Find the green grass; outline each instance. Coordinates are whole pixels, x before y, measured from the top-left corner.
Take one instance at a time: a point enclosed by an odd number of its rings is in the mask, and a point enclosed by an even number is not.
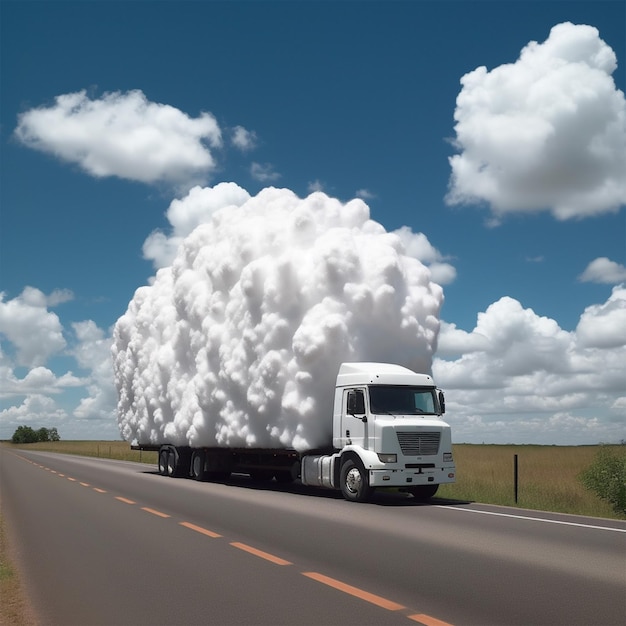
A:
[[[469,444],[455,444],[453,449],[457,470],[457,480],[456,484],[440,486],[437,497],[539,510],[617,519],[622,519],[609,504],[584,487],[578,478],[580,472],[591,464],[599,450],[599,446],[477,445]],[[157,453],[133,451],[128,443],[120,441],[62,441],[56,442],[26,444],[12,447],[157,464]],[[514,454],[518,454],[518,502],[514,498]],[[614,446],[622,450],[624,446]]]

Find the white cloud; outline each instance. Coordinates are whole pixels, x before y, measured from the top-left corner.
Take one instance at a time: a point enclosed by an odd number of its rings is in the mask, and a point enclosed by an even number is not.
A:
[[[232,130],[231,141],[234,146],[243,152],[247,152],[256,148],[257,142],[257,134],[253,131],[249,131],[241,126],[237,126]]]
[[[74,376],[72,372],[67,372],[59,377],[46,367],[38,366],[28,371],[23,379],[18,379],[10,368],[4,367],[0,369],[0,379],[3,381],[0,389],[0,398],[6,398],[14,396],[19,396],[58,394],[67,388],[72,387],[78,387],[84,385],[84,380]]]
[[[614,288],[610,297],[603,305],[594,305],[587,307],[581,317],[576,330],[577,337],[581,346],[595,348],[614,348],[626,345],[626,288],[622,285]]]
[[[47,424],[51,427],[57,427],[67,416],[65,410],[59,407],[54,399],[48,396],[39,394],[33,394],[25,398],[21,405],[12,406],[4,410],[0,411],[0,423],[8,434],[11,430],[9,437],[19,425],[25,424],[35,428],[43,427]]]
[[[26,287],[18,297],[5,302],[4,294],[0,294],[0,397],[3,407],[0,411],[0,431],[2,437],[10,437],[19,425],[26,424],[34,428],[56,426],[63,437],[114,438],[119,436],[115,422],[116,391],[113,382],[112,362],[110,351],[112,338],[90,321],[73,324],[73,332],[66,334],[57,315],[48,310],[49,306],[60,304],[74,298],[69,290],[56,290],[48,295],[32,287]],[[79,376],[70,371],[60,371],[60,365],[48,366],[49,360],[60,355],[66,360],[74,357],[77,367],[85,373]],[[82,390],[85,395],[76,407],[76,399]]]
[[[140,90],[106,93],[101,98],[91,100],[84,91],[57,96],[52,106],[32,109],[20,115],[15,134],[26,146],[54,155],[67,162],[78,164],[83,170],[96,177],[112,176],[149,183],[163,181],[179,184],[185,184],[197,179],[202,180],[215,168],[215,162],[210,149],[221,146],[221,131],[214,117],[208,113],[201,113],[199,117],[192,118],[174,107],[149,101]]]
[[[579,277],[579,280],[583,282],[591,282],[605,284],[615,284],[626,281],[626,267],[611,260],[606,257],[599,257],[591,262]]]
[[[365,188],[364,188],[357,190],[355,196],[364,200],[370,200],[375,198],[376,196],[372,192]]]
[[[622,440],[626,434],[626,410],[622,402],[626,381],[626,289],[616,287],[606,303],[589,307],[582,314],[576,332],[566,332],[555,321],[524,308],[517,300],[505,297],[489,306],[484,313],[479,313],[476,326],[471,332],[465,332],[452,324],[442,323],[437,353],[433,366],[434,379],[446,392],[448,415],[456,441],[579,444]]]
[[[432,278],[435,282],[441,285],[451,284],[455,280],[457,275],[456,270],[451,264],[444,262],[446,259],[429,241],[427,237],[422,233],[414,233],[406,225],[392,232],[399,237],[407,254],[419,260],[430,268]]]
[[[4,301],[5,294],[0,292],[0,336],[4,336],[14,348],[16,353],[16,360],[19,365],[34,367],[44,364],[50,357],[63,351],[66,345],[61,324],[57,315],[47,309],[48,303],[61,301],[70,297],[69,292],[56,291],[50,296],[46,296],[43,292],[27,286],[19,296],[11,300]]]
[[[317,178],[316,180],[309,182],[307,186],[307,190],[309,193],[318,192],[323,192],[325,189],[325,184],[318,179]]]
[[[250,171],[253,178],[258,181],[264,183],[269,183],[277,181],[281,176],[281,174],[274,171],[273,165],[269,163],[261,164],[253,161]]]
[[[89,371],[89,377],[86,383],[88,395],[82,399],[73,413],[76,417],[83,419],[92,419],[103,418],[115,421],[115,407],[117,396],[114,384],[111,354],[112,339],[92,321],[88,321],[72,324],[73,329],[78,341],[72,352],[79,365]]]
[[[517,61],[497,67],[491,71],[482,66],[462,77],[455,115],[456,145],[461,153],[450,158],[452,172],[447,200],[451,204],[487,202],[497,222],[507,213],[549,210],[559,219],[579,218],[617,211],[626,201],[626,103],[623,92],[617,89],[611,75],[617,67],[615,53],[600,37],[597,29],[589,26],[564,23],[553,27],[548,38],[544,43],[531,42],[522,51]]]
[[[182,240],[199,225],[208,222],[216,211],[221,210],[227,211],[243,205],[250,197],[247,191],[232,182],[225,182],[212,187],[205,188],[197,186],[191,189],[183,199],[176,199],[172,201],[167,211],[167,218],[172,227],[172,232],[169,236],[160,231],[154,231],[146,240],[143,245],[143,252],[144,258],[152,260],[156,268],[164,267],[170,265]]]
[[[479,351],[487,351],[489,348],[489,341],[486,336],[475,330],[469,333],[456,327],[456,325],[442,321],[437,351],[437,356],[442,358],[467,354]]]
[[[298,449],[328,444],[328,423],[315,418],[320,414],[332,415],[332,390],[339,363],[345,360],[394,361],[422,371],[429,371],[439,326],[438,318],[443,296],[442,287],[432,282],[429,270],[413,256],[406,255],[400,238],[370,219],[367,205],[357,198],[345,204],[318,191],[303,199],[286,189],[267,188],[241,205],[195,212],[211,216],[181,242],[172,266],[160,269],[151,285],[138,289],[126,312],[115,325],[113,350],[116,385],[119,393],[118,418],[124,437],[144,442],[164,440],[188,445],[292,446]],[[204,195],[197,191],[185,201],[202,203]]]

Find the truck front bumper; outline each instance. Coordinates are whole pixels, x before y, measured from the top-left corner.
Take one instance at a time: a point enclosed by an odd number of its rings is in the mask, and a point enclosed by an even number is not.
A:
[[[369,479],[371,487],[404,487],[414,485],[455,483],[455,465],[441,467],[413,469],[369,469]]]

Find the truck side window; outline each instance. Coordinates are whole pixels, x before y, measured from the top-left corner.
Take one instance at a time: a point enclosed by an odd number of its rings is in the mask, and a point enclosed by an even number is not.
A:
[[[347,398],[347,413],[351,415],[360,414],[365,414],[365,407],[364,394],[362,390],[349,390]]]

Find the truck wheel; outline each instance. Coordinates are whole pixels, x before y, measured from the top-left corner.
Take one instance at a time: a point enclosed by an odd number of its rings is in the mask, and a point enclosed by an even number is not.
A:
[[[159,453],[158,460],[158,473],[163,476],[167,476],[168,457],[168,453],[167,449],[161,449]]]
[[[438,489],[438,484],[428,484],[426,485],[420,485],[414,486],[409,488],[409,492],[419,501],[426,502],[435,495]]]
[[[204,480],[205,476],[204,464],[205,462],[204,452],[195,450],[193,453],[191,463],[191,473],[194,480],[200,481]]]
[[[177,470],[176,455],[173,450],[167,450],[167,466],[166,464],[167,471],[167,476],[172,477],[177,476]]]
[[[347,459],[341,467],[340,478],[341,491],[346,500],[357,502],[364,502],[368,500],[371,494],[372,490],[369,484],[368,474],[360,462],[352,459]]]

